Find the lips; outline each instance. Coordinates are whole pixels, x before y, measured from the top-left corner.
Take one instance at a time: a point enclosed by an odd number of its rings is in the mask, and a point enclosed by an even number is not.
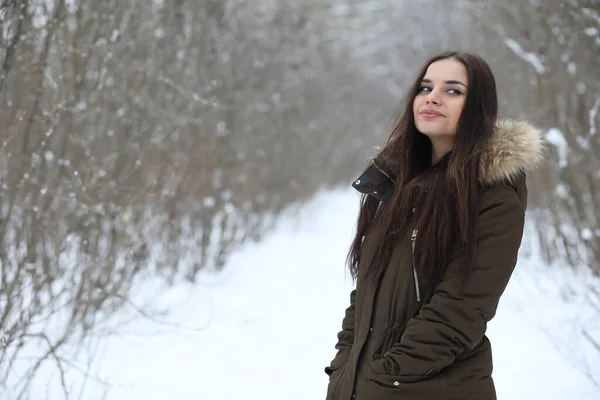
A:
[[[426,118],[444,117],[444,115],[437,111],[428,109],[420,112],[420,116],[421,115]]]

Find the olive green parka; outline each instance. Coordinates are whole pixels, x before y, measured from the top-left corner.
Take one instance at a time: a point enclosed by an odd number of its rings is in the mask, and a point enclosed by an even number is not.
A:
[[[377,228],[377,219],[363,241],[356,286],[350,295],[350,305],[346,310],[336,346],[337,354],[325,371],[330,377],[325,400],[491,400],[497,398],[492,376],[492,350],[486,332],[487,323],[492,319],[515,266],[523,233],[527,196],[525,173],[533,169],[541,159],[542,144],[540,131],[525,122],[502,121],[497,123],[494,136],[482,159],[480,174],[481,190],[476,234],[477,240],[473,269],[466,282],[461,278],[459,257],[450,263],[439,284],[430,290],[424,290],[413,267],[412,258],[417,231],[411,226],[397,241],[388,265],[377,281],[365,279],[363,275],[374,256],[377,245],[374,233]],[[356,190],[375,196],[387,188],[368,185],[375,180],[372,174],[383,173],[374,163],[353,183]]]

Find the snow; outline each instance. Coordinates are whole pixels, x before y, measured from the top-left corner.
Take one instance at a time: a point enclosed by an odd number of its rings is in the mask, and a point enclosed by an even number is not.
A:
[[[523,48],[518,42],[511,38],[505,37],[503,40],[507,47],[508,47],[519,57],[524,61],[528,63],[535,69],[538,74],[542,74],[546,72],[546,68],[538,55],[532,52],[526,52]]]
[[[344,268],[346,252],[353,232],[359,197],[350,189],[320,194],[294,215],[287,214],[278,223],[274,231],[261,242],[247,245],[235,253],[222,274],[204,273],[196,285],[178,285],[170,289],[157,282],[149,282],[134,295],[134,303],[141,304],[150,300],[162,309],[170,309],[169,313],[152,319],[140,318],[130,323],[132,309],[124,310],[121,317],[111,322],[119,328],[119,333],[97,343],[97,347],[89,348],[96,355],[81,400],[176,399],[184,400],[277,399],[324,399],[328,378],[322,370],[334,356],[336,337],[353,285]],[[600,383],[600,359],[584,347],[582,336],[573,333],[582,327],[593,328],[583,294],[568,301],[559,293],[558,284],[573,278],[573,290],[591,282],[580,270],[575,277],[564,268],[550,269],[536,262],[535,250],[527,249],[499,306],[497,317],[489,324],[489,335],[494,350],[495,370],[494,375],[499,399],[557,399],[588,400],[600,398],[600,386],[595,385],[580,366],[587,365]],[[32,386],[32,399],[63,399],[57,372],[46,369],[43,376]],[[72,394],[78,396],[81,391],[82,373],[70,371],[68,378]],[[109,390],[100,382],[111,382]]]
[[[558,151],[559,159],[559,165],[562,169],[568,165],[568,157],[569,149],[568,144],[564,136],[560,130],[556,128],[552,128],[547,131],[545,138],[548,142],[556,147]]]
[[[600,24],[600,13],[592,8],[586,7],[581,7],[581,12],[589,18],[592,19],[597,23]]]

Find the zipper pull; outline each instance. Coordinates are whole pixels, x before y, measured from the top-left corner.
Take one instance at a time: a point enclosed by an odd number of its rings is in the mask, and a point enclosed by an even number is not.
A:
[[[412,233],[411,240],[411,241],[415,241],[417,236],[418,230],[419,229],[414,229]]]

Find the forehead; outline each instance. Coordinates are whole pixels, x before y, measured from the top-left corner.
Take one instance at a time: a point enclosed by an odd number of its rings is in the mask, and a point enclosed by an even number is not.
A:
[[[443,59],[430,64],[423,79],[429,79],[433,81],[440,80],[440,81],[453,80],[458,80],[466,84],[467,84],[467,72],[465,66],[461,62],[454,59]]]

